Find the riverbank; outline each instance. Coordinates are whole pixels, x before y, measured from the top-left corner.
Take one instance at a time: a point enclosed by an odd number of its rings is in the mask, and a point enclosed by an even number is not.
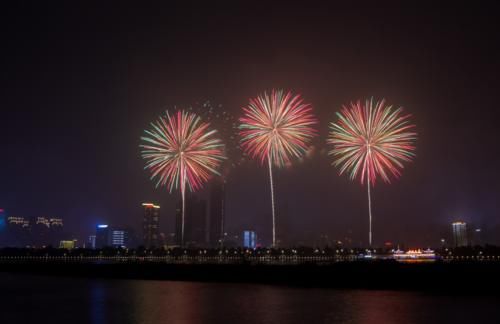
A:
[[[121,279],[137,279],[183,281],[255,283],[312,287],[323,287],[347,289],[372,289],[415,290],[445,292],[485,292],[489,294],[495,294],[500,291],[500,264],[487,262],[462,262],[448,263],[444,262],[422,263],[400,263],[388,260],[375,261],[342,262],[327,264],[316,263],[302,264],[174,264],[158,262],[105,262],[101,261],[85,262],[20,260],[8,261],[2,260],[0,264],[0,272],[38,274],[56,276],[64,276]]]

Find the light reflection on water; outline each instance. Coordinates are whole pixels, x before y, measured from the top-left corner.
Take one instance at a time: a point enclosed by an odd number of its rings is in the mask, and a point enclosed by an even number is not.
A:
[[[127,280],[109,280],[74,278],[63,278],[6,274],[0,273],[0,323],[89,323],[94,324],[121,323],[189,323],[274,323],[368,323],[500,323],[500,317],[497,312],[500,299],[492,297],[464,296],[457,297],[432,295],[416,292],[317,289],[297,288],[263,285]]]

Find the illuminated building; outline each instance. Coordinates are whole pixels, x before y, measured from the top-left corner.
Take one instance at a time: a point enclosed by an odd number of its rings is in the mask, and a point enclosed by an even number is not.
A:
[[[7,218],[6,213],[4,209],[0,209],[0,247],[3,246],[5,246],[8,241],[7,222]]]
[[[88,239],[88,244],[87,248],[95,249],[96,245],[96,235],[90,235]]]
[[[24,229],[29,231],[30,229],[30,227],[31,225],[29,220],[25,219],[23,222],[22,226],[23,228]]]
[[[118,228],[112,227],[106,224],[99,224],[96,228],[96,235],[89,236],[88,241],[88,248],[101,248],[105,247],[124,248],[129,248],[131,243],[132,231],[127,229],[122,228]]]
[[[50,222],[48,218],[42,217],[37,217],[35,223],[35,225],[40,225],[46,228],[49,228],[50,226]]]
[[[5,212],[1,209],[0,216],[0,245],[18,247],[32,246],[39,247],[50,245],[57,247],[62,239],[63,225],[63,220],[59,218],[36,217],[31,220],[23,217],[12,216],[6,217]]]
[[[206,245],[208,241],[207,218],[207,204],[205,200],[200,200],[194,194],[189,194],[186,198],[185,208],[184,231],[184,245],[197,246],[201,246]],[[176,241],[177,245],[182,245],[182,202],[179,200],[176,210]]]
[[[473,235],[472,240],[472,244],[476,246],[480,245],[479,246],[484,244],[482,234],[482,229],[480,228],[475,228],[472,234]]]
[[[62,228],[63,226],[63,219],[61,218],[51,218],[49,219],[50,225],[51,227],[56,228]]]
[[[8,216],[6,224],[6,240],[5,245],[10,246],[23,247],[29,244],[30,235],[31,230],[30,221],[22,217]]]
[[[24,221],[24,217],[17,217],[11,216],[7,218],[7,224],[10,226],[22,226],[25,220]]]
[[[77,240],[75,239],[73,240],[61,240],[59,244],[59,248],[68,249],[73,249],[77,246],[76,245]]]
[[[148,248],[155,247],[159,247],[159,226],[160,210],[160,206],[152,203],[141,203],[144,209],[143,222],[143,242],[144,246]]]
[[[131,247],[130,244],[130,231],[125,229],[113,228],[110,233],[110,245],[117,248],[126,248]]]
[[[6,215],[6,214],[5,210],[0,208],[0,232],[3,232],[5,230],[7,222]]]
[[[211,183],[209,201],[209,240],[210,246],[215,247],[219,247],[222,243],[224,230],[225,220],[225,183],[223,179],[217,180],[213,179],[215,180]]]
[[[49,244],[50,226],[50,222],[48,218],[44,217],[36,217],[34,222],[33,229],[33,241],[34,245],[38,247],[42,246],[47,245]]]
[[[63,219],[61,218],[51,218],[49,219],[50,225],[50,236],[53,246],[57,246],[57,244],[63,237]]]
[[[109,229],[108,225],[104,224],[100,224],[96,226],[95,247],[96,248],[102,248],[108,246],[109,246]]]
[[[256,247],[256,241],[257,239],[255,231],[249,231],[247,230],[243,232],[243,247],[248,248],[252,248],[252,249]]]
[[[466,246],[468,245],[467,232],[467,228],[466,223],[461,221],[457,221],[452,223],[453,237],[454,246],[457,247]]]

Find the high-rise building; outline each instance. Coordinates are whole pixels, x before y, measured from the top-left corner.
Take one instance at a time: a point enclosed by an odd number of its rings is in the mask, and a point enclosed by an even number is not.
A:
[[[23,222],[22,226],[24,230],[28,231],[28,233],[31,229],[31,224],[30,220],[26,219]]]
[[[98,224],[96,228],[95,244],[95,248],[102,248],[110,245],[109,242],[110,238],[109,231],[109,226],[105,224]]]
[[[7,218],[6,213],[4,209],[0,209],[0,247],[6,245],[7,241]]]
[[[7,222],[7,218],[5,210],[0,208],[0,231],[3,231],[5,229]]]
[[[62,239],[62,232],[63,224],[62,219],[58,218],[36,217],[31,220],[23,217],[10,216],[6,217],[5,212],[1,209],[0,216],[0,245],[9,246],[23,247],[32,245],[38,247],[50,245],[57,247]]]
[[[467,232],[467,227],[465,222],[459,221],[457,221],[452,223],[453,239],[455,248],[456,247],[466,246],[468,245]]]
[[[6,230],[6,234],[7,240],[6,245],[10,246],[23,247],[29,244],[30,233],[31,231],[30,221],[22,217],[9,216],[7,219]]]
[[[110,239],[110,246],[112,246],[118,248],[125,248],[129,247],[129,231],[125,229],[117,228],[112,228],[110,234],[111,234]]]
[[[211,247],[219,247],[222,243],[224,235],[225,217],[225,182],[223,179],[213,180],[210,187],[209,206],[209,243]]]
[[[196,196],[192,194],[186,195],[184,226],[184,238],[182,243],[182,201],[178,202],[176,210],[176,244],[181,245],[200,246],[206,245],[208,241],[207,218],[207,205],[205,200],[201,200]]]
[[[45,228],[49,228],[50,226],[50,222],[48,218],[44,217],[37,217],[35,220],[35,225],[41,225]]]
[[[50,244],[50,222],[48,218],[44,217],[36,217],[34,221],[33,229],[32,234],[32,240],[34,245],[38,247],[48,245]]]
[[[245,230],[243,233],[243,247],[248,248],[252,248],[252,249],[256,247],[256,243],[257,239],[256,232],[254,231]]]
[[[150,248],[155,247],[159,247],[159,226],[160,210],[160,206],[152,203],[143,203],[142,205],[144,209],[143,224],[143,243],[145,247]]]
[[[472,233],[472,244],[476,246],[480,246],[484,244],[482,230],[481,228],[475,228],[473,232]]]
[[[86,247],[91,249],[95,249],[96,247],[96,235],[90,235],[87,242],[87,246]]]
[[[61,239],[62,240],[64,235],[63,226],[63,219],[61,218],[51,218],[49,219],[50,225],[50,242],[51,242],[53,246],[57,246]]]
[[[133,231],[125,228],[113,227],[106,224],[101,224],[96,226],[96,235],[90,235],[87,242],[86,246],[89,248],[101,248],[106,247],[123,248],[127,248],[131,247],[135,243]]]
[[[54,228],[62,228],[63,226],[63,219],[61,218],[51,218],[49,219],[50,223],[50,226]]]
[[[24,217],[19,217],[9,216],[7,219],[7,225],[10,226],[22,226],[25,220],[24,221]]]

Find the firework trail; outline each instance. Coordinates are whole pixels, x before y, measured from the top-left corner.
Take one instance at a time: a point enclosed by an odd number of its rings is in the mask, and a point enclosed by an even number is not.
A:
[[[367,183],[369,211],[369,244],[372,245],[372,222],[370,186],[374,186],[379,175],[385,183],[390,183],[390,176],[397,178],[401,175],[401,171],[404,167],[402,162],[409,162],[413,159],[417,134],[414,130],[415,126],[410,121],[411,115],[402,115],[402,108],[394,109],[390,106],[385,105],[385,100],[374,102],[373,98],[365,101],[364,105],[359,101],[355,103],[351,103],[350,107],[343,107],[341,112],[337,112],[338,122],[330,124],[330,133],[327,142],[334,147],[328,153],[334,157],[333,164],[339,168],[340,174],[349,173],[352,181],[359,177],[361,184]]]
[[[182,219],[181,242],[184,243],[184,230],[185,198],[186,186],[193,192],[201,188],[203,184],[214,174],[220,175],[217,170],[224,159],[224,146],[220,140],[215,137],[216,131],[209,129],[210,124],[201,122],[200,118],[195,114],[179,110],[172,117],[167,111],[165,116],[160,117],[157,121],[151,124],[151,130],[145,130],[145,136],[141,137],[142,158],[146,160],[145,169],[149,169],[151,173],[151,180],[156,179],[156,187],[165,186],[172,192],[174,188],[181,190],[182,206]]]
[[[317,134],[313,127],[317,122],[312,113],[311,105],[303,102],[300,95],[294,95],[290,92],[285,93],[281,90],[272,90],[271,95],[266,93],[250,100],[249,105],[243,108],[244,115],[240,120],[240,132],[242,149],[251,157],[259,160],[261,164],[268,163],[271,191],[273,234],[273,247],[276,243],[275,222],[275,207],[272,166],[282,167],[291,162],[291,158],[297,158],[304,155],[312,138]]]

